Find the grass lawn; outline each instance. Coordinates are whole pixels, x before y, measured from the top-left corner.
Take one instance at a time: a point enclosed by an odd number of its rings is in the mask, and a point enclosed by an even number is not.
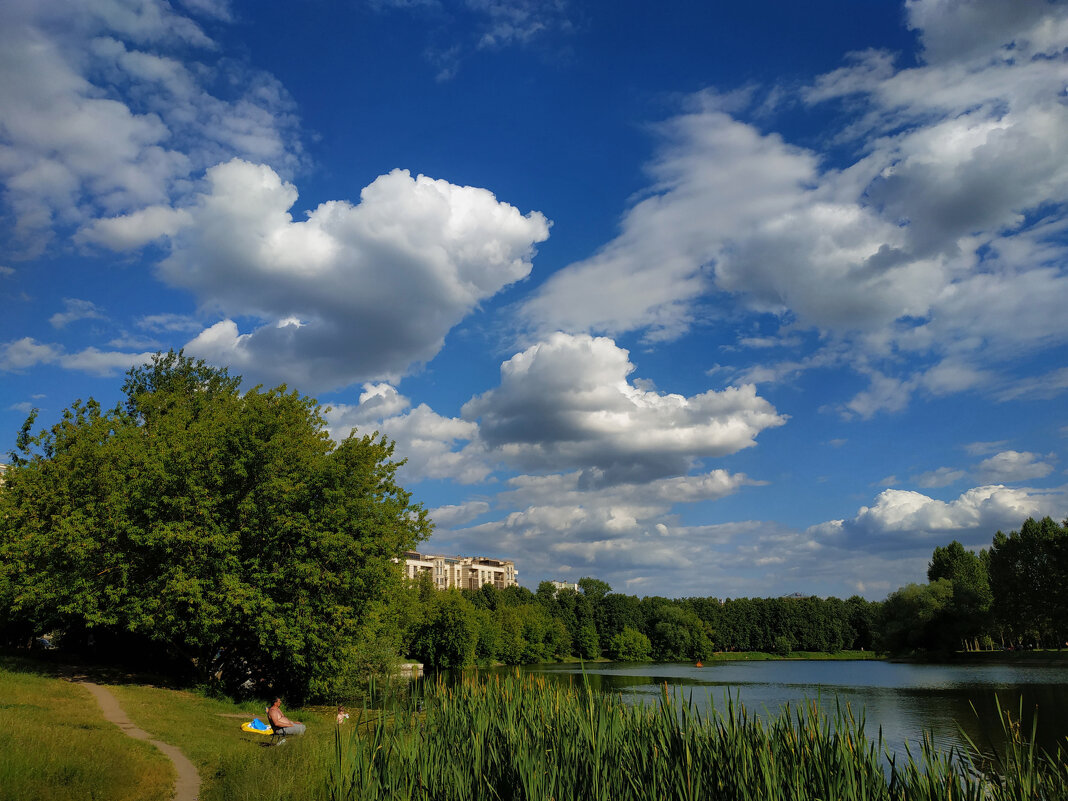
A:
[[[176,776],[170,761],[149,743],[134,740],[104,718],[95,700],[85,688],[56,676],[62,669],[48,662],[0,655],[0,719],[5,730],[0,741],[0,801],[169,801]],[[237,703],[209,698],[196,692],[132,683],[105,671],[92,679],[113,693],[132,722],[155,738],[179,747],[196,767],[202,782],[200,801],[315,801],[326,796],[330,766],[335,763],[335,721],[333,708],[296,709],[284,706],[287,715],[308,725],[306,735],[289,737],[284,745],[271,747],[269,737],[245,733],[239,726],[255,716],[265,719],[264,702]]]
[[[1068,664],[1068,649],[1037,649],[1009,651],[1003,650],[981,651],[958,651],[953,655],[957,660],[966,662],[1021,665],[1034,664],[1064,665]]]
[[[786,656],[774,653],[760,652],[716,652],[713,657],[704,661],[707,663],[733,661],[809,660],[845,661],[850,660],[876,660],[885,658],[884,655],[871,651],[861,651],[845,650],[836,653],[822,652],[795,651]]]
[[[8,731],[0,751],[0,801],[49,801],[63,799],[105,799],[109,801],[168,800],[175,774],[169,761],[148,743],[135,741],[104,720],[94,700],[85,689],[60,678],[44,675],[50,668],[26,661],[0,657],[0,714]],[[211,698],[195,692],[102,678],[96,680],[113,692],[132,722],[156,738],[179,747],[197,768],[202,782],[201,801],[312,801],[325,797],[331,768],[335,763],[335,726],[332,708],[286,709],[287,714],[308,724],[307,735],[289,738],[283,746],[271,748],[269,738],[242,732],[239,725],[255,716],[264,718],[263,701],[240,704]],[[707,662],[782,659],[779,655],[757,652],[718,653]],[[832,655],[797,652],[790,659],[878,659],[872,652],[844,652]]]
[[[326,776],[334,759],[335,727],[333,715],[327,709],[284,709],[290,718],[304,722],[309,730],[304,736],[290,736],[284,745],[270,748],[270,737],[242,732],[239,725],[255,716],[265,719],[263,703],[240,704],[208,698],[192,692],[130,684],[109,686],[132,721],[160,739],[178,746],[198,769],[202,782],[201,801],[303,801],[320,798],[326,789]]]
[[[96,701],[85,688],[62,679],[27,672],[11,661],[0,659],[0,718],[4,730],[0,747],[0,800],[5,801],[90,801],[165,801],[170,798],[175,778],[173,765],[150,744],[134,740],[105,720]]]

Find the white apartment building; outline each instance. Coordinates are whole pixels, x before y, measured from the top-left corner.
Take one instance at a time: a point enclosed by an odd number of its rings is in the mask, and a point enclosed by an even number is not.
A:
[[[580,590],[579,584],[575,582],[571,582],[560,580],[553,580],[550,582],[556,591],[564,589],[574,590],[575,592],[579,592]]]
[[[518,572],[513,561],[480,557],[448,556],[407,552],[404,556],[406,576],[413,580],[423,573],[429,574],[435,587],[442,590],[452,587],[477,590],[485,584],[490,584],[498,589],[518,585]]]

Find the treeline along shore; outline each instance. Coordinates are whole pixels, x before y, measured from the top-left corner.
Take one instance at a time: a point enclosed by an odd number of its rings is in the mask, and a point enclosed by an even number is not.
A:
[[[781,655],[854,652],[941,657],[960,652],[1068,647],[1068,524],[1045,520],[1025,520],[1019,531],[994,534],[991,547],[974,553],[955,541],[933,549],[926,583],[906,585],[878,603],[860,597],[692,598],[639,597],[611,592],[611,586],[594,578],[581,578],[578,591],[542,581],[536,592],[520,587],[435,591],[426,577],[414,589],[404,643],[409,654],[434,668],[459,667],[481,661],[514,664],[603,657],[619,661],[704,661],[721,652],[761,652]]]
[[[488,584],[477,590],[434,590],[425,579],[415,587],[413,619],[405,644],[409,654],[433,668],[450,668],[481,662],[500,662],[514,665],[567,659],[671,662],[710,660],[717,651],[757,651],[788,655],[795,652],[873,651],[880,605],[856,596],[844,601],[836,598],[743,598],[739,599],[640,597],[612,592],[607,582],[585,577],[578,582],[579,589],[559,589],[543,581],[536,592],[513,586],[499,590]]]

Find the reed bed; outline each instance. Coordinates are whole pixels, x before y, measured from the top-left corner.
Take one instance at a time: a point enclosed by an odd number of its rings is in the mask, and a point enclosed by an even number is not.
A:
[[[357,721],[351,732],[338,732],[326,796],[333,801],[425,801],[630,801],[754,801],[859,800],[1017,801],[1068,798],[1068,774],[1062,753],[1052,756],[1034,752],[1021,738],[994,763],[970,752],[939,753],[925,737],[918,754],[888,755],[879,735],[872,741],[848,708],[826,715],[816,702],[784,708],[777,717],[759,719],[733,698],[724,713],[703,711],[664,690],[660,705],[630,706],[620,698],[591,692],[588,686],[569,687],[519,675],[430,685],[421,701],[410,700],[388,717]]]

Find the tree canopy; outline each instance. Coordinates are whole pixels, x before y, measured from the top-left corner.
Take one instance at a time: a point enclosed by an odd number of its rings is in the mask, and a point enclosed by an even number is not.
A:
[[[144,648],[228,689],[256,686],[300,699],[340,694],[354,677],[396,649],[391,603],[403,580],[394,559],[430,534],[431,525],[424,510],[396,482],[392,443],[381,437],[351,434],[337,445],[329,438],[318,402],[286,388],[240,390],[241,379],[172,351],[128,372],[121,404],[106,412],[96,401],[76,401],[52,427],[33,435],[34,415],[23,426],[0,499],[0,619],[7,620],[6,635],[54,629],[104,648]]]
[[[957,541],[935,548],[929,565],[927,585],[910,584],[891,594],[880,610],[879,641],[881,646],[892,651],[924,650],[931,651],[990,648],[1000,645],[1025,648],[1062,647],[1068,640],[1068,602],[1063,588],[1068,584],[1068,521],[1059,524],[1049,517],[1037,521],[1029,517],[1017,531],[995,533],[990,550],[970,551]]]

